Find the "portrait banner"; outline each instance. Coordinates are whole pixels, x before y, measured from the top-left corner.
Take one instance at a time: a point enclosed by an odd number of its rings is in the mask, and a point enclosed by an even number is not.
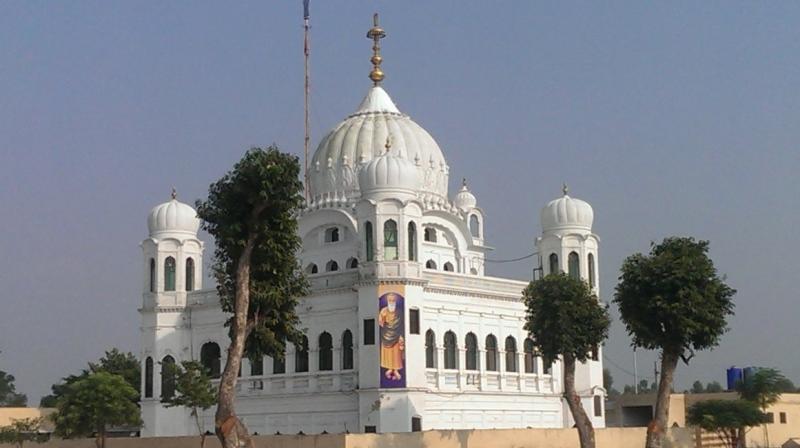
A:
[[[378,319],[380,346],[380,388],[406,388],[405,351],[405,306],[402,285],[387,291],[380,290]]]

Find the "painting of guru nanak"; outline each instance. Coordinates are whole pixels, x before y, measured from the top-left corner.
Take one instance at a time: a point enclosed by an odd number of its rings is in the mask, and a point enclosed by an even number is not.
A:
[[[396,292],[387,292],[379,298],[379,311],[378,320],[380,340],[380,384],[382,388],[402,388],[406,387],[405,368],[404,310],[404,297]]]

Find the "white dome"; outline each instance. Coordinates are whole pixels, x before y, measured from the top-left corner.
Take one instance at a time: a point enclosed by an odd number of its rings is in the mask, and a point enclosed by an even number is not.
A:
[[[462,186],[460,190],[457,194],[454,201],[455,205],[463,212],[466,212],[476,207],[477,203],[476,197],[471,193],[467,186],[466,179],[463,179]]]
[[[588,203],[579,199],[572,198],[568,195],[565,187],[563,196],[550,202],[542,209],[541,216],[541,223],[544,233],[551,230],[568,229],[579,229],[591,231],[593,220],[593,209]]]
[[[372,191],[383,190],[407,190],[413,193],[417,191],[420,187],[417,167],[411,162],[405,159],[398,157],[388,151],[387,153],[373,159],[361,167],[358,176],[360,188],[362,195]]]
[[[417,171],[418,191],[447,197],[448,167],[441,150],[431,135],[407,116],[399,111],[386,92],[379,85],[371,88],[356,112],[335,127],[322,139],[311,161],[309,171],[310,197],[337,196],[357,197],[359,193],[359,167],[384,153],[387,139],[391,141],[392,155],[410,162]]]
[[[169,233],[178,233],[196,236],[198,230],[200,225],[200,221],[195,210],[189,205],[179,202],[174,195],[172,199],[153,208],[150,212],[148,218],[148,227],[150,235],[154,237]]]

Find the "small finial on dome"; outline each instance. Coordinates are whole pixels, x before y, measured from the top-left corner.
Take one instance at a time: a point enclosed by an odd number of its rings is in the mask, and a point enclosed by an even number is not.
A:
[[[382,58],[380,54],[380,39],[384,38],[386,35],[385,31],[379,26],[378,13],[375,13],[373,17],[373,27],[368,31],[366,36],[374,41],[373,48],[373,55],[371,59],[373,67],[369,77],[377,87],[384,78],[384,74],[381,69],[380,66],[382,62]]]
[[[462,187],[466,188],[467,186],[467,182],[466,177],[463,177],[462,180]]]
[[[171,199],[174,200],[178,199],[177,198],[177,192],[175,187],[172,187],[171,195]]]
[[[562,191],[564,196],[567,196],[569,190],[567,184],[565,183],[563,183],[562,187]]]
[[[391,136],[391,134],[388,134],[386,138],[386,141],[384,146],[385,148],[385,152],[388,154],[392,145]]]

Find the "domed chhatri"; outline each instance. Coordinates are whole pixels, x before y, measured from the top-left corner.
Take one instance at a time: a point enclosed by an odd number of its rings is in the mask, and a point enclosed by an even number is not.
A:
[[[362,197],[371,193],[383,191],[396,193],[403,192],[415,195],[420,186],[417,168],[413,163],[406,159],[398,157],[391,153],[391,136],[388,136],[385,145],[386,152],[363,165],[359,171],[358,178]]]
[[[477,202],[476,197],[472,194],[467,185],[466,177],[462,181],[462,187],[456,195],[454,202],[456,206],[460,210],[465,213],[472,209],[476,208]]]
[[[158,205],[151,210],[148,216],[148,227],[150,236],[153,237],[165,236],[167,234],[185,234],[195,237],[200,225],[200,221],[194,208],[177,200],[177,195],[173,189],[172,197],[170,201]]]
[[[541,216],[541,220],[542,230],[545,232],[564,229],[577,229],[591,231],[593,222],[593,210],[590,204],[582,200],[570,197],[566,185],[563,187],[563,196],[550,202],[542,209]]]

